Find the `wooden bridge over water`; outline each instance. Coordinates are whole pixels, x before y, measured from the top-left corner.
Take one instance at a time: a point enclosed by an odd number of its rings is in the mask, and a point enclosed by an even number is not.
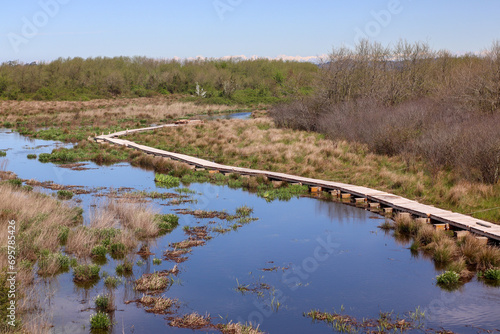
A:
[[[341,198],[353,198],[357,201],[365,203],[371,207],[378,208],[384,208],[387,213],[393,211],[408,213],[417,218],[422,218],[437,224],[447,224],[452,227],[470,232],[500,242],[500,225],[495,224],[466,215],[423,204],[389,193],[364,187],[335,182],[303,177],[281,173],[224,165],[186,155],[153,148],[117,138],[124,135],[139,132],[149,131],[162,128],[180,126],[190,122],[184,122],[180,124],[170,124],[144,128],[123,131],[105,135],[96,136],[94,140],[132,148],[157,156],[164,157],[183,162],[196,167],[211,170],[216,170],[223,173],[234,173],[253,176],[264,176],[271,180],[283,181],[295,184],[303,184],[313,188],[331,192]]]

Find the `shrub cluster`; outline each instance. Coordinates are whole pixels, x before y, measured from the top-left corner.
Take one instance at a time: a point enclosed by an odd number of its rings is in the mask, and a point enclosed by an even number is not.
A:
[[[278,126],[323,133],[333,139],[340,139],[364,143],[375,153],[390,155],[400,154],[406,157],[409,163],[424,158],[432,172],[438,169],[454,170],[464,179],[493,184],[500,180],[500,76],[500,43],[496,42],[485,56],[453,56],[446,52],[433,52],[427,45],[420,43],[410,44],[401,42],[391,49],[376,43],[360,42],[355,51],[342,48],[332,52],[328,62],[323,64],[316,92],[313,96],[273,107],[271,114]]]

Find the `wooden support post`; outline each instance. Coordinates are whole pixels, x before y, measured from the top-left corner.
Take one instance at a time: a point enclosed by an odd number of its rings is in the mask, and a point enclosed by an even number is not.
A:
[[[341,196],[342,199],[349,199],[351,198],[351,194],[347,193],[342,193]]]
[[[355,198],[356,205],[357,204],[365,204],[367,202],[367,198]]]
[[[435,224],[434,226],[435,230],[439,230],[438,231],[440,230],[445,231],[446,229],[446,224]]]
[[[370,210],[379,210],[380,208],[380,203],[369,203]]]
[[[401,218],[412,218],[411,214],[407,212],[400,212],[399,215]]]
[[[392,216],[393,212],[393,208],[391,207],[386,207],[388,208],[384,208],[384,214],[387,216]]]
[[[322,191],[322,187],[312,187],[314,186],[310,187],[310,192],[313,193],[318,193]]]
[[[195,171],[205,171],[205,168],[201,168],[197,167],[199,168],[195,168]]]
[[[219,170],[211,170],[210,169],[209,174],[216,174],[220,173]]]
[[[416,218],[415,220],[417,223],[426,224],[430,223],[430,219],[428,218]]]

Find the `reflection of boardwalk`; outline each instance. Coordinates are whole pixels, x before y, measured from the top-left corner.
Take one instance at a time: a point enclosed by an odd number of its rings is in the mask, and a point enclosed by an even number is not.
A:
[[[173,127],[180,126],[180,124],[169,124],[166,125],[123,131],[107,135],[96,136],[95,140],[99,142],[104,141],[123,146],[134,148],[149,154],[166,157],[187,163],[191,165],[208,169],[218,170],[225,173],[237,173],[245,175],[262,175],[274,180],[286,181],[292,183],[299,183],[310,186],[321,187],[325,190],[338,191],[362,198],[366,198],[370,202],[380,203],[382,206],[389,207],[402,212],[408,212],[417,217],[428,217],[433,221],[439,223],[447,223],[455,227],[470,231],[479,235],[500,241],[500,226],[462,214],[456,213],[426,205],[398,196],[388,193],[364,187],[329,181],[302,177],[286,174],[231,166],[223,165],[206,160],[182,154],[175,153],[157,149],[137,144],[133,142],[116,138],[129,133],[147,131],[165,127]]]

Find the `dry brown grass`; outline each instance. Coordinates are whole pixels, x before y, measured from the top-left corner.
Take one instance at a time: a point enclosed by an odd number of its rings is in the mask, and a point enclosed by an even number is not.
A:
[[[36,192],[24,192],[6,185],[0,185],[0,228],[7,232],[7,227],[10,220],[16,220],[17,244],[18,253],[17,258],[18,263],[24,260],[36,261],[39,250],[46,249],[52,252],[57,252],[59,249],[58,231],[60,226],[72,226],[75,222],[75,217],[76,213],[75,209],[62,205],[53,198]],[[2,252],[0,255],[0,264],[3,269],[7,264],[6,253]],[[8,233],[0,233],[0,244],[7,245]],[[23,236],[18,235],[20,230],[23,230]]]
[[[165,314],[172,313],[172,309],[178,305],[178,300],[176,299],[168,298],[163,296],[159,297],[154,297],[146,295],[142,295],[144,296],[138,301],[142,304],[147,307],[146,311],[152,313],[161,314]]]
[[[26,117],[33,127],[43,122],[72,123],[83,121],[99,126],[115,124],[118,119],[130,118],[145,119],[151,122],[158,122],[163,119],[173,119],[194,114],[205,114],[209,112],[223,112],[234,108],[222,105],[197,105],[191,102],[179,102],[176,97],[156,97],[152,98],[110,99],[104,99],[88,101],[0,101],[0,109],[4,111],[2,120],[13,123],[20,117]]]
[[[196,329],[201,329],[211,327],[210,316],[208,315],[203,316],[196,313],[190,313],[192,314],[187,314],[182,317],[175,317],[170,321],[169,325],[173,327],[183,328]]]
[[[261,334],[264,332],[261,332],[258,328],[254,328],[250,325],[244,325],[240,323],[231,323],[231,322],[227,324],[221,324],[217,325],[217,328],[224,334]]]
[[[134,232],[139,238],[150,238],[158,235],[159,231],[157,224],[155,224],[155,215],[159,213],[158,210],[153,209],[151,206],[141,203],[130,202],[122,199],[123,200],[108,200],[102,209],[103,213],[101,214],[109,220],[110,215],[113,219],[110,221],[117,222],[123,229],[127,229]]]

